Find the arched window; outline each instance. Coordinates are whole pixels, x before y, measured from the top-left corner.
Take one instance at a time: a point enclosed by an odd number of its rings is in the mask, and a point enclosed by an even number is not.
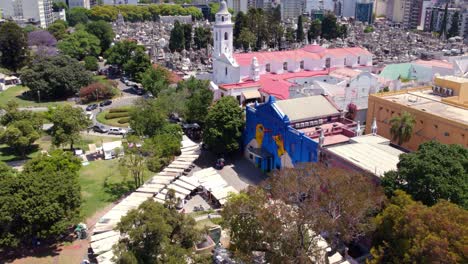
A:
[[[283,64],[283,70],[288,70],[288,64],[289,63],[285,62]]]
[[[224,37],[225,40],[228,40],[228,34],[229,33],[225,32]]]
[[[265,69],[266,67],[266,72],[270,72],[271,70],[271,66],[269,62],[267,65],[266,63]]]
[[[224,22],[224,16],[220,17],[222,18],[222,22]]]
[[[215,37],[216,41],[218,41],[218,32],[216,32]]]
[[[225,67],[225,74],[227,77],[228,73],[228,69],[229,68]]]

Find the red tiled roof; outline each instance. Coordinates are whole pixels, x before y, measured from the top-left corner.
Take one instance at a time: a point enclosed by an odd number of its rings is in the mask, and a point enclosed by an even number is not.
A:
[[[174,72],[161,65],[157,64],[153,64],[153,68],[155,69],[159,67],[163,68],[169,72],[170,74],[170,83],[173,84],[177,84],[179,82],[183,80],[183,78]]]
[[[278,61],[282,62],[288,59],[299,60],[306,58],[317,60],[327,55],[331,55],[337,57],[344,57],[347,55],[351,54],[356,56],[361,55],[372,55],[370,52],[362,48],[357,47],[347,48],[341,48],[327,49],[315,44],[311,44],[304,47],[300,49],[281,51],[273,51],[271,52],[267,51],[244,53],[238,53],[234,54],[234,58],[235,58],[239,65],[244,66],[250,65],[253,57],[257,57],[259,64],[264,64],[269,61]]]
[[[432,67],[432,66],[444,68],[451,69],[453,69],[453,64],[449,62],[440,60],[431,60],[427,61],[423,60],[417,60],[412,63],[414,63],[419,65]]]
[[[311,71],[289,72],[281,74],[277,74],[269,73],[260,75],[260,81],[254,81],[247,79],[239,83],[229,84],[223,84],[219,87],[226,90],[258,87],[260,91],[274,96],[278,99],[284,100],[289,98],[289,87],[295,84],[287,80],[297,78],[311,77],[328,74],[328,70],[323,70],[321,71]]]

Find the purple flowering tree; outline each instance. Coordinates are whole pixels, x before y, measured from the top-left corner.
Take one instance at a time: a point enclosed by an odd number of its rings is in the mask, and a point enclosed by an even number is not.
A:
[[[47,31],[43,30],[36,30],[38,31],[33,31],[28,34],[28,45],[31,46],[35,46],[39,47],[42,46],[51,47],[55,47],[57,43],[56,39],[52,34]]]

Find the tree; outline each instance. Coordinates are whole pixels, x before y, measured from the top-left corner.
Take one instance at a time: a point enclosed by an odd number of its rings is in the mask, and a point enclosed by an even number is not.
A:
[[[254,46],[256,39],[255,35],[247,28],[243,28],[238,38],[238,41],[242,47],[243,47],[244,51],[248,51],[248,49]]]
[[[74,149],[73,148],[74,143],[80,139],[80,132],[91,125],[90,121],[81,108],[75,108],[69,105],[64,105],[50,110],[50,121],[54,124],[50,130],[50,134],[52,138],[52,143],[56,146],[60,146],[66,143],[70,143],[70,149]]]
[[[185,263],[189,256],[194,243],[200,239],[200,235],[195,228],[195,221],[191,218],[179,213],[174,209],[165,208],[162,204],[149,200],[140,205],[137,209],[129,211],[127,215],[123,217],[117,227],[121,234],[125,234],[114,248],[114,256],[113,261],[117,263]]]
[[[211,32],[210,28],[198,27],[196,27],[194,33],[194,44],[197,50],[198,49],[207,48],[208,44],[210,44],[212,43],[212,39]]]
[[[102,20],[99,21],[91,22],[86,25],[86,31],[91,34],[95,36],[100,40],[101,52],[105,52],[110,46],[113,41],[115,35],[112,28],[110,24]]]
[[[365,27],[364,32],[365,33],[369,33],[374,32],[374,28],[371,26],[369,25]]]
[[[64,2],[53,2],[53,10],[54,12],[58,12],[65,9],[66,11],[68,8],[68,7],[66,3]]]
[[[247,26],[247,18],[245,14],[241,11],[240,11],[236,14],[235,19],[233,31],[233,39],[234,39],[233,43],[236,48],[238,48],[242,47],[242,45],[239,40],[240,35],[242,30]]]
[[[321,238],[317,235],[321,233],[330,243],[332,250],[342,250],[342,242],[349,242],[360,237],[373,229],[372,220],[373,214],[379,209],[384,197],[379,187],[375,186],[367,175],[353,173],[337,168],[327,168],[323,165],[311,164],[304,164],[293,169],[283,169],[277,172],[264,184],[263,188],[252,188],[245,193],[229,197],[222,213],[225,225],[229,228],[235,254],[249,262],[248,258],[252,251],[260,251],[265,252],[267,262],[282,263],[308,263],[311,257],[317,259],[323,254],[322,249],[317,245]]]
[[[99,68],[99,66],[97,58],[93,56],[88,56],[84,57],[84,65],[86,70],[91,71],[97,71]]]
[[[173,28],[171,31],[169,43],[169,48],[172,52],[176,51],[180,52],[181,51],[185,48],[185,41],[184,26],[177,20],[176,20]]]
[[[81,7],[74,7],[74,8],[68,11],[67,14],[67,20],[70,26],[72,26],[72,27],[78,24],[87,24],[89,19],[88,17],[89,15],[89,10],[85,8]]]
[[[338,37],[343,38],[341,39],[345,39],[346,38],[348,33],[348,29],[346,25],[344,24],[342,25],[338,25]]]
[[[441,25],[441,27],[439,32],[439,36],[440,38],[444,37],[444,38],[446,37],[447,29],[448,12],[448,8],[449,2],[447,2],[445,6],[443,18]]]
[[[431,207],[425,206],[418,202],[413,201],[410,196],[401,191],[397,191],[390,204],[375,219],[377,229],[374,235],[372,252],[373,258],[369,263],[466,263],[468,260],[464,246],[468,235],[468,230],[466,226],[468,219],[468,212],[460,207],[446,201],[442,201]]]
[[[100,54],[101,50],[100,41],[96,36],[87,32],[83,30],[79,30],[71,34],[66,37],[58,43],[58,49],[64,54],[68,55],[73,58],[81,60],[87,56],[92,56],[96,57]]]
[[[9,69],[15,71],[21,68],[25,63],[27,59],[27,40],[26,35],[22,29],[16,23],[12,22],[5,22],[0,27],[0,64],[4,67]]]
[[[53,35],[49,32],[45,30],[37,30],[29,33],[28,34],[28,45],[31,46],[40,46],[55,47],[57,43],[57,41]]]
[[[140,73],[143,73],[147,68],[151,66],[150,59],[146,52],[145,47],[137,44],[135,41],[126,40],[118,42],[106,51],[105,55],[107,59],[107,64],[117,65],[120,68],[125,71],[125,72],[129,77],[134,78],[138,81],[140,77]]]
[[[67,35],[67,27],[68,27],[66,22],[62,20],[56,20],[55,22],[48,26],[47,31],[48,31],[58,40],[60,40],[66,37]]]
[[[136,145],[141,143],[140,139],[136,136],[128,136],[127,143],[124,147],[124,151],[125,155],[119,160],[119,166],[126,168],[127,169],[123,171],[129,171],[134,180],[134,184],[135,190],[142,185],[144,181],[144,172],[146,167],[145,158],[142,154],[140,150]]]
[[[409,141],[412,135],[415,122],[414,118],[411,114],[407,112],[403,112],[401,116],[395,116],[390,119],[390,126],[391,124],[390,133],[394,141],[397,141],[397,144],[401,146],[404,143]]]
[[[320,20],[319,19],[315,19],[315,20],[311,22],[308,33],[308,38],[309,42],[312,42],[312,40],[317,39],[322,33],[322,24]]]
[[[224,153],[228,153],[236,151],[240,148],[240,140],[244,123],[243,112],[239,105],[238,101],[234,98],[230,96],[222,98],[218,101],[209,109],[205,122],[205,129],[203,135],[203,142],[213,151],[219,154]]]
[[[139,107],[134,108],[131,112],[130,125],[135,131],[136,134],[140,136],[148,136],[150,137],[156,135],[166,122],[167,116],[162,108],[158,105],[157,100],[142,100],[138,102]]]
[[[170,83],[170,71],[166,68],[162,66],[158,65],[159,66],[148,67],[145,72],[142,73],[140,78],[143,88],[147,91],[152,92],[153,96],[157,96],[163,90],[167,89]]]
[[[115,88],[114,86],[107,84],[108,85],[98,82],[89,85],[80,89],[79,95],[82,101],[85,102],[97,101],[105,99],[109,99],[116,95]]]
[[[20,77],[24,85],[30,88],[32,98],[38,98],[40,94],[40,99],[55,99],[64,98],[76,94],[80,88],[91,83],[92,77],[90,73],[85,69],[83,65],[76,60],[64,55],[57,55],[59,56],[45,57],[39,57],[34,63],[23,69],[20,73]]]
[[[16,121],[12,123],[1,133],[0,137],[0,141],[5,144],[6,144],[16,152],[24,158],[26,155],[27,151],[31,149],[32,144],[40,137],[39,133],[28,120],[22,120],[20,121]]]
[[[25,164],[21,173],[16,172],[6,169],[4,165],[0,165],[0,205],[1,209],[0,214],[0,248],[6,249],[27,247],[37,240],[56,240],[58,235],[62,233],[79,219],[79,210],[81,202],[80,186],[78,182],[78,172],[81,166],[80,160],[72,155],[72,153],[57,150],[49,153],[37,156]]]
[[[454,37],[459,35],[459,23],[460,15],[458,11],[453,14],[450,27],[448,31],[447,36],[449,38]]]
[[[336,17],[335,15],[331,13],[327,13],[324,17],[322,21],[322,38],[324,38],[328,40],[335,39],[339,36],[339,30]]]
[[[192,25],[190,24],[183,24],[184,38],[184,49],[188,50],[190,49],[192,45],[191,46],[192,38]]]
[[[193,122],[197,122],[203,124],[206,118],[208,113],[208,109],[212,103],[213,99],[213,93],[209,87],[209,81],[203,80],[199,80],[193,77],[188,80],[183,81],[178,83],[178,89],[187,89],[189,93],[186,103],[186,111],[185,116],[188,121]]]
[[[301,14],[298,18],[297,24],[296,35],[296,41],[298,42],[302,42],[304,39],[304,33],[302,17]]]
[[[4,126],[8,126],[14,122],[26,120],[32,125],[35,130],[39,132],[42,129],[43,119],[41,115],[35,112],[24,110],[19,110],[19,104],[15,101],[11,100],[7,102],[6,106],[3,106],[2,109],[4,112],[0,119],[0,123]]]
[[[401,189],[405,191],[409,194],[416,200],[430,206],[442,199],[446,199],[467,209],[468,205],[468,150],[460,145],[447,145],[432,141],[421,144],[416,152],[404,154],[400,155],[400,161],[397,166],[398,168],[396,172],[386,173],[382,180],[382,184],[386,189],[387,194],[391,194],[397,189]]]

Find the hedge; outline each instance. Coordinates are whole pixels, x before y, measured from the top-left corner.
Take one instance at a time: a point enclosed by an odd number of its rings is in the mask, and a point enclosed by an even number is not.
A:
[[[105,115],[105,119],[111,119],[123,117],[129,117],[130,114],[127,112],[118,112],[116,113],[108,113]]]
[[[130,117],[122,117],[124,118],[120,118],[118,121],[119,124],[122,124],[129,123],[130,119]]]
[[[129,106],[125,107],[121,107],[111,108],[109,111],[109,113],[114,113],[125,112],[129,112],[131,109],[131,107],[127,107]]]

